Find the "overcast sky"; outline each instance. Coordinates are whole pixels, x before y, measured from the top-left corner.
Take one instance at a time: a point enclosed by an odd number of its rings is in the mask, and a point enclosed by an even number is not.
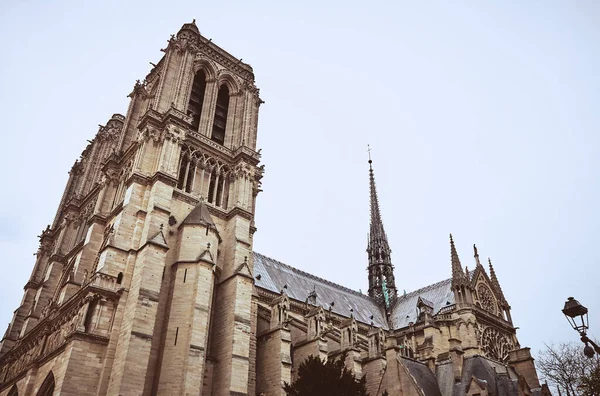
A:
[[[397,287],[408,292],[451,276],[448,234],[454,235],[462,264],[474,268],[472,244],[476,243],[483,260],[490,256],[511,309],[520,343],[537,351],[546,343],[578,340],[561,312],[566,297],[573,296],[590,309],[591,335],[600,339],[600,185],[600,1],[338,1],[272,1],[227,2],[41,1],[1,2],[0,15],[2,58],[0,65],[0,115],[3,141],[0,168],[4,169],[0,201],[0,247],[2,252],[0,286],[0,324],[7,325],[20,301],[34,262],[38,234],[53,220],[71,166],[97,130],[114,113],[125,114],[134,80],[143,78],[161,56],[169,36],[194,17],[203,35],[253,67],[262,99],[258,141],[266,171],[257,205],[254,250],[306,271],[357,290],[368,290],[365,252],[369,218],[367,144],[371,145],[382,214],[393,253]]]

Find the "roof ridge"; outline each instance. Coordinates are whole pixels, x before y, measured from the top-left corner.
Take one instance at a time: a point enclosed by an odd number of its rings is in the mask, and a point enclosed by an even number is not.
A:
[[[417,295],[425,291],[428,291],[434,288],[439,286],[444,283],[451,282],[453,278],[449,278],[423,287],[410,292],[405,295],[400,295],[398,296],[398,300],[411,296]]]
[[[273,261],[283,266],[312,279],[317,280],[323,283],[334,287],[339,288],[345,291],[372,301],[375,302],[372,298],[367,295],[363,294],[359,292],[344,286],[319,277],[282,262],[278,260],[254,251],[252,253]]]

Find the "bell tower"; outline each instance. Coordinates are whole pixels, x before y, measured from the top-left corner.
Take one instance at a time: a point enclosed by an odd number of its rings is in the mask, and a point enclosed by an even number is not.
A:
[[[255,200],[260,188],[263,172],[256,146],[258,111],[261,103],[252,68],[202,36],[195,22],[184,24],[176,35],[171,36],[161,58],[144,79],[135,83],[126,115],[115,114],[99,131],[74,165],[53,224],[42,232],[36,263],[23,300],[0,344],[0,382],[15,381],[26,372],[28,387],[35,386],[37,362],[64,353],[51,364],[54,377],[65,394],[81,394],[97,388],[96,394],[144,395],[155,394],[254,394],[253,384],[256,302],[253,298],[253,244]],[[66,369],[94,361],[84,369]]]
[[[260,158],[256,150],[258,111],[261,103],[252,68],[202,36],[193,21],[183,25],[179,32],[169,40],[165,54],[143,83],[136,84],[130,109],[131,128],[123,139],[138,147],[135,163],[141,173],[157,184],[145,191],[144,200],[150,202],[160,219],[146,225],[150,229],[161,224],[168,225],[166,269],[161,291],[165,297],[160,333],[163,347],[159,347],[155,363],[156,377],[152,388],[160,393],[229,395],[251,393],[249,377],[254,369],[249,365],[254,359],[250,348],[239,348],[252,343],[252,294],[253,286],[252,239],[255,228],[254,222],[255,200],[259,190],[264,167],[258,167]]]

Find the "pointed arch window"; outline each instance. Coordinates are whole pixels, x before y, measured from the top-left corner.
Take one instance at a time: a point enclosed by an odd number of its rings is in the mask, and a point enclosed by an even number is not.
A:
[[[208,202],[216,206],[221,207],[226,209],[228,207],[229,187],[229,183],[227,179],[227,168],[223,169],[219,169],[215,167],[209,175],[209,182],[208,187],[207,198]]]
[[[183,152],[180,163],[178,175],[178,181],[177,188],[185,191],[191,193],[193,188],[195,176],[196,168],[195,160],[191,159],[188,152]]]
[[[187,110],[187,115],[192,117],[192,126],[195,131],[199,129],[200,120],[204,99],[206,88],[206,75],[203,70],[199,70],[195,75],[193,80],[192,89],[189,100]]]
[[[227,119],[229,103],[229,90],[226,84],[223,84],[219,89],[218,93],[216,106],[213,124],[211,139],[219,144],[223,145],[224,144]]]
[[[52,372],[50,372],[46,377],[40,388],[40,389],[37,394],[37,396],[51,396],[54,394],[55,382],[54,376]]]

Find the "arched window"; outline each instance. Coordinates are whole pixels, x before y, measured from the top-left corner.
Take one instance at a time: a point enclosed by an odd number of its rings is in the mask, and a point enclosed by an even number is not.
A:
[[[216,206],[221,207],[226,209],[227,207],[229,195],[228,194],[229,183],[227,180],[227,168],[222,169],[220,170],[215,167],[209,175],[209,181],[207,197],[208,202]]]
[[[200,120],[204,99],[206,87],[206,75],[203,70],[199,70],[196,74],[193,81],[189,102],[188,101],[187,115],[192,117],[192,126],[194,130],[198,130],[199,126]]]
[[[192,191],[194,179],[196,168],[195,162],[192,161],[188,153],[184,152],[182,155],[179,168],[177,188],[184,190],[189,193]]]
[[[187,153],[183,153],[181,159],[179,168],[177,189],[182,189],[185,184],[185,180],[188,170],[189,162],[189,158]]]
[[[118,272],[120,273],[117,276],[117,278],[116,283],[118,284],[122,284],[123,277],[123,273],[122,272]]]
[[[50,372],[46,377],[39,390],[37,394],[37,396],[53,396],[55,386],[55,382],[54,377],[52,372]]]
[[[222,145],[224,144],[226,127],[229,103],[229,90],[226,84],[223,84],[219,89],[217,98],[217,102],[215,112],[211,139],[216,142]]]
[[[208,192],[208,202],[210,203],[214,203],[215,188],[216,180],[216,170],[213,170],[210,175],[209,187]]]

